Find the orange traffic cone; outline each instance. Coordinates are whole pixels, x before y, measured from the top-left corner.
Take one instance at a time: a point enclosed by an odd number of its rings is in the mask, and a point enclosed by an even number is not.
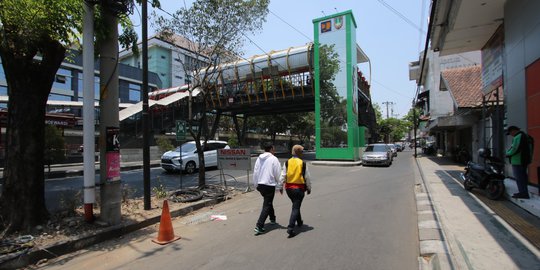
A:
[[[171,218],[170,214],[167,200],[164,200],[160,222],[160,225],[157,239],[153,239],[152,241],[158,244],[163,245],[177,240],[181,238],[180,236],[175,236],[173,230]]]

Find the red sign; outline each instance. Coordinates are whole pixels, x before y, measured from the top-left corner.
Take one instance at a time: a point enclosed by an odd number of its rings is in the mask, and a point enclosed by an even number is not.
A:
[[[115,127],[106,127],[106,157],[107,181],[120,181],[120,171],[121,167],[120,153],[119,132],[119,128]]]

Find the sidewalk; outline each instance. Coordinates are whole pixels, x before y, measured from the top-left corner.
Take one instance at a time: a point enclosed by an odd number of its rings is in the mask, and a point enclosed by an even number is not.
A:
[[[493,201],[486,199],[482,191],[466,192],[457,178],[463,167],[452,164],[446,159],[420,155],[416,160],[423,180],[417,190],[417,203],[421,254],[420,267],[427,269],[540,269],[540,221],[538,217],[527,212],[507,200]],[[539,203],[538,196],[526,203],[533,205]],[[515,202],[521,205],[525,202]]]

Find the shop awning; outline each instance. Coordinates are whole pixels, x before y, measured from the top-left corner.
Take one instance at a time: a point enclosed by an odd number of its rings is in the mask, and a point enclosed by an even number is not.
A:
[[[426,125],[425,130],[432,131],[455,130],[473,126],[477,122],[479,118],[478,116],[473,114],[467,115],[458,115],[439,117],[432,120]]]

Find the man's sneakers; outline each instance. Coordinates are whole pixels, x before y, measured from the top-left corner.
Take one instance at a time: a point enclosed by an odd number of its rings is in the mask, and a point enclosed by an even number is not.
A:
[[[513,198],[520,199],[528,199],[530,198],[528,194],[515,193],[515,195],[514,193],[511,197]]]
[[[255,235],[260,235],[265,233],[267,231],[263,228],[255,227],[254,231],[255,233]]]
[[[277,224],[276,220],[270,220],[270,225],[276,225]]]
[[[289,228],[287,230],[288,237],[286,238],[291,238],[297,235],[297,234],[293,229]]]

